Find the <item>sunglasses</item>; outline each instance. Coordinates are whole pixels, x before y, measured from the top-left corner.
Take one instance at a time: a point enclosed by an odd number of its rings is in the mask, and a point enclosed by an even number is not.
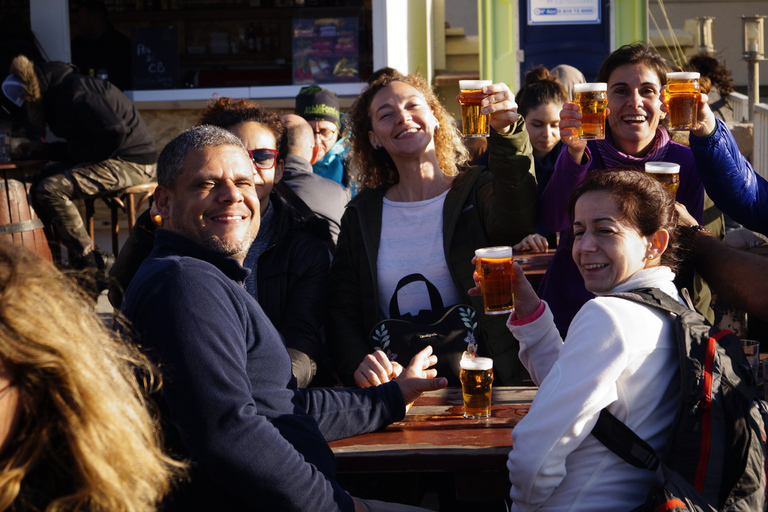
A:
[[[278,153],[277,149],[268,149],[259,149],[249,150],[248,153],[256,168],[260,170],[267,170],[272,169],[275,165]]]

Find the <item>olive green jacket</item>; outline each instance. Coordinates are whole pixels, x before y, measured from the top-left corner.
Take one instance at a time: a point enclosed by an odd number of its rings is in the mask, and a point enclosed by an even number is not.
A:
[[[488,141],[490,154],[489,168],[476,166],[463,170],[455,179],[445,200],[443,214],[443,240],[446,262],[463,302],[472,306],[477,312],[485,343],[478,350],[494,359],[495,382],[500,385],[520,384],[518,344],[505,325],[507,315],[483,315],[482,298],[468,296],[467,291],[474,286],[472,259],[476,248],[500,245],[513,245],[536,230],[538,219],[538,200],[531,144],[521,116],[510,133],[503,135],[493,132]],[[329,314],[326,324],[326,340],[335,368],[344,384],[354,386],[354,372],[365,356],[373,351],[369,338],[371,329],[381,319],[377,288],[377,266],[382,220],[383,198],[389,184],[375,189],[364,189],[351,200],[342,218],[340,235],[332,263],[328,297]]]

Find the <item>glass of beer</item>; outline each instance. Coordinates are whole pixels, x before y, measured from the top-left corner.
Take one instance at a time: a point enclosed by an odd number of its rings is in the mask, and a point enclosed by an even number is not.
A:
[[[601,140],[605,138],[605,128],[606,108],[608,103],[607,96],[607,83],[597,82],[599,83],[592,83],[574,84],[573,88],[574,92],[574,101],[579,107],[582,117],[578,135],[579,140]]]
[[[459,80],[460,91],[459,100],[461,106],[462,116],[462,132],[463,136],[469,138],[488,137],[490,133],[490,114],[480,114],[480,104],[486,96],[482,91],[482,87],[493,84],[491,80]]]
[[[674,72],[667,74],[667,83],[663,91],[663,98],[668,110],[668,129],[675,131],[694,130],[697,126],[697,120],[698,100],[700,92],[699,79],[701,74],[697,72]]]
[[[675,197],[679,184],[679,173],[680,167],[678,164],[667,162],[645,162],[645,172],[652,175],[659,182]]]
[[[460,378],[462,389],[465,418],[474,419],[491,417],[491,404],[493,373],[493,359],[485,357],[467,357],[466,352],[460,363]]]
[[[500,246],[479,249],[475,250],[476,262],[476,272],[480,279],[484,305],[485,314],[506,314],[514,307],[514,300],[512,288],[513,272],[512,263],[513,259],[512,246]]]

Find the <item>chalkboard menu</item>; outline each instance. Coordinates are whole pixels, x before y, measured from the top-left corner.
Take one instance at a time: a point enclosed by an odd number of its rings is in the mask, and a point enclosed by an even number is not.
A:
[[[132,29],[132,64],[133,90],[172,89],[177,87],[178,66],[177,29],[174,25],[166,27],[136,27]]]

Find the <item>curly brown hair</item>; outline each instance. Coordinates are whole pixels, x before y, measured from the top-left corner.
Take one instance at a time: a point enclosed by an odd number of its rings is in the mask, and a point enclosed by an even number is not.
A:
[[[227,97],[219,97],[211,100],[197,124],[204,125],[212,125],[227,129],[244,122],[255,122],[265,126],[273,133],[276,143],[276,148],[279,153],[284,130],[284,126],[277,114],[266,109],[247,99],[234,99]]]
[[[394,82],[401,82],[409,85],[419,91],[425,99],[440,127],[434,134],[435,151],[440,169],[446,174],[452,176],[458,174],[459,169],[469,162],[469,154],[456,127],[453,119],[441,103],[430,85],[418,75],[390,76],[384,75],[372,82],[360,95],[348,113],[350,127],[351,158],[352,167],[357,171],[357,180],[363,187],[374,188],[386,184],[392,185],[399,182],[399,174],[394,162],[384,148],[376,151],[371,144],[368,133],[372,128],[370,109],[373,100],[377,93]]]

